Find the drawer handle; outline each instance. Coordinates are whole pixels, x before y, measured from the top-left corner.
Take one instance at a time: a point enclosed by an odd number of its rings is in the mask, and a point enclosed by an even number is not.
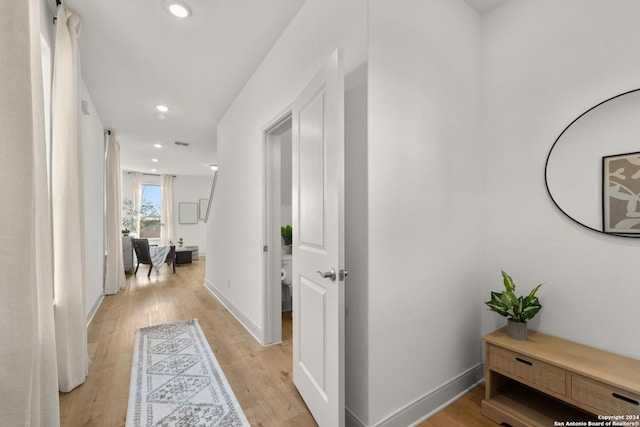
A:
[[[521,363],[531,366],[533,365],[533,363],[524,359],[517,357],[516,356],[515,360]]]
[[[637,406],[640,405],[640,402],[639,402],[636,400],[619,394],[614,392],[612,395],[615,398],[622,400],[626,402]]]

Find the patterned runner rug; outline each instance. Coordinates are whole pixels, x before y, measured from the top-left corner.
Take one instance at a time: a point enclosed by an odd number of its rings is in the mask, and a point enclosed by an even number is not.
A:
[[[134,355],[132,369],[126,427],[158,426],[165,427],[187,427],[250,426],[206,340],[197,319],[168,324],[164,324],[136,330]]]

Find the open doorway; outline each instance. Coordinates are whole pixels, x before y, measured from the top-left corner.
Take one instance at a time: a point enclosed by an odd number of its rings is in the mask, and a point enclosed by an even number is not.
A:
[[[292,291],[291,286],[293,259],[290,246],[286,247],[281,236],[281,228],[292,224],[292,122],[290,113],[286,113],[266,128],[264,132],[265,174],[264,221],[264,291],[266,295],[265,324],[264,344],[269,345],[281,342],[283,338],[283,318],[289,323],[284,329],[287,334],[292,333],[290,324],[292,305]]]

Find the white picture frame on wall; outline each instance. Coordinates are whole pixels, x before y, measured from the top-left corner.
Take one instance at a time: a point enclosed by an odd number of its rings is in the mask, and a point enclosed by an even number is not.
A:
[[[198,203],[184,202],[179,202],[179,224],[198,224]]]

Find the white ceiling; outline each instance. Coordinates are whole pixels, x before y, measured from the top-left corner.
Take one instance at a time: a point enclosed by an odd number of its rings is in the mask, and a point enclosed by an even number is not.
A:
[[[82,25],[80,41],[82,75],[105,128],[113,130],[121,146],[121,163],[123,170],[182,175],[211,175],[208,165],[217,163],[215,143],[216,124],[278,38],[306,0],[181,0],[192,9],[192,16],[185,19],[175,18],[164,9],[164,0],[64,0],[65,6],[80,16]],[[158,120],[155,104],[166,104],[170,109],[164,120]],[[176,146],[174,141],[187,142],[190,147]],[[162,143],[163,149],[154,148],[153,143]],[[160,160],[153,164],[152,157]]]
[[[181,0],[192,9],[192,16],[185,19],[174,18],[164,7],[165,0],[64,0],[65,6],[80,16],[82,24],[80,43],[82,74],[99,116],[105,127],[115,133],[121,146],[121,164],[123,169],[149,173],[183,175],[211,175],[209,165],[216,164],[216,124],[262,60],[306,0]],[[464,0],[481,14],[491,11],[508,0]],[[164,120],[158,120],[155,104],[166,104],[170,109]],[[174,145],[175,141],[190,143],[189,147]],[[153,148],[155,142],[164,145],[161,149]]]

